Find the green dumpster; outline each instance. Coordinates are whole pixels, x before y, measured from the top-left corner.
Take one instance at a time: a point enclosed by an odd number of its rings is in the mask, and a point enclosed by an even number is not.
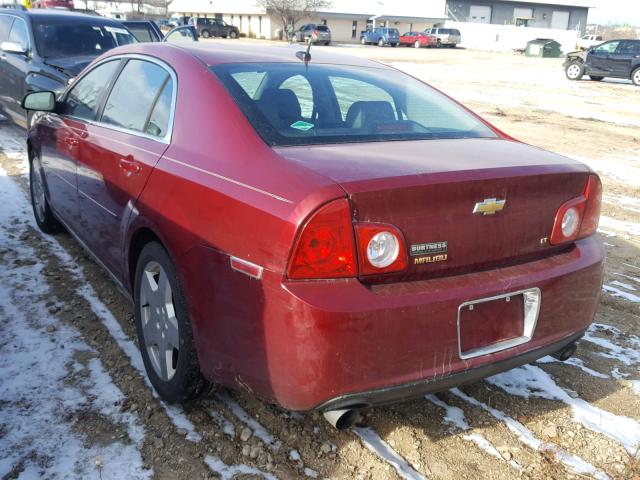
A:
[[[539,39],[528,41],[525,51],[525,55],[531,57],[558,58],[562,56],[561,44],[553,39]]]

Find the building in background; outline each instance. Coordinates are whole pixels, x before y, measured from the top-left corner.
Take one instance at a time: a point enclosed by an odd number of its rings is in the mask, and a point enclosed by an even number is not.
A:
[[[442,24],[446,19],[445,10],[446,0],[333,0],[331,7],[309,18],[302,20],[297,27],[307,23],[327,24],[331,30],[333,41],[346,42],[359,42],[360,33],[368,27],[385,26],[397,28],[401,33],[411,30],[424,30],[438,24]],[[238,27],[241,33],[250,37],[273,39],[282,37],[283,26],[279,19],[257,5],[255,0],[174,0],[169,7],[169,12],[180,17],[195,15],[201,17],[215,17]]]
[[[467,47],[488,50],[500,50],[523,49],[529,41],[538,38],[546,38],[555,40],[561,44],[564,52],[575,50],[576,40],[586,32],[589,9],[595,6],[595,0],[446,0],[446,14],[448,19],[445,26],[460,29],[462,36],[462,45]]]

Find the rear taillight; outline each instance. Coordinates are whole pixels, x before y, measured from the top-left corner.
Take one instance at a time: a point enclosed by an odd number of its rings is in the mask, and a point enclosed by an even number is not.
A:
[[[559,208],[556,214],[554,224],[551,235],[548,242],[553,245],[561,244],[573,241],[577,239],[584,238],[596,232],[599,220],[602,189],[600,180],[597,175],[590,175],[585,186],[584,194],[566,202]]]
[[[394,226],[385,224],[363,223],[359,223],[355,226],[358,249],[359,269],[360,275],[380,274],[404,270],[408,263],[407,259],[406,246],[401,232]]]
[[[357,275],[355,244],[349,204],[347,199],[340,199],[332,202],[319,209],[307,222],[303,228],[294,249],[287,276],[292,279],[311,279],[353,277]]]

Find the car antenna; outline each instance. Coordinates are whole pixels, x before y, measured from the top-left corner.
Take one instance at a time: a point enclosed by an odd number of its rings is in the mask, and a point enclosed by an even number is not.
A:
[[[296,57],[303,61],[304,61],[306,68],[311,59],[310,51],[312,42],[310,36],[307,40],[308,44],[306,51],[300,51],[296,52]]]

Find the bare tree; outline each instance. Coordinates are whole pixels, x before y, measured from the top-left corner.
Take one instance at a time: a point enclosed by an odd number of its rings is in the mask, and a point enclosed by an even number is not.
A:
[[[282,24],[284,31],[289,32],[295,31],[295,27],[298,22],[304,18],[309,16],[330,6],[332,2],[329,0],[257,0],[258,5],[266,9],[266,12],[279,18]]]

